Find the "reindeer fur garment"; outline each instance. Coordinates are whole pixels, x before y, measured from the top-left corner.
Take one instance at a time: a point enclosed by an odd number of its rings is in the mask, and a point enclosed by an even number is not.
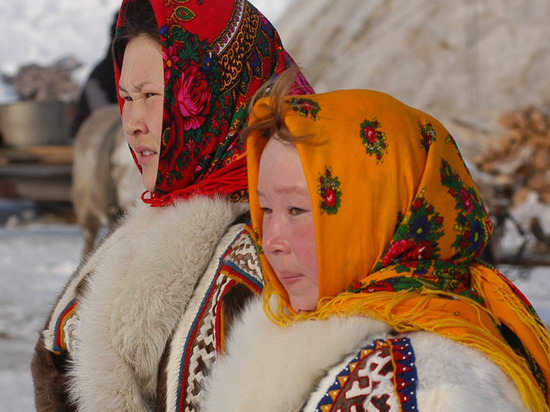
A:
[[[327,320],[306,320],[285,328],[275,325],[266,317],[260,300],[256,299],[247,307],[240,322],[235,324],[227,345],[225,357],[216,362],[206,386],[205,404],[201,412],[244,412],[253,411],[272,412],[313,411],[335,377],[348,362],[341,362],[375,339],[384,339],[395,336],[390,327],[383,322],[359,316],[346,318],[332,317]],[[419,411],[441,412],[522,411],[519,393],[509,378],[494,364],[477,351],[427,331],[404,334],[410,338],[415,353],[418,378],[417,399]]]
[[[213,199],[205,197],[196,197],[166,207],[154,208],[141,204],[131,211],[118,231],[115,242],[109,239],[101,245],[103,259],[87,270],[94,272],[89,278],[86,291],[80,302],[79,320],[75,326],[71,347],[73,362],[71,376],[71,396],[80,406],[80,411],[147,411],[147,404],[154,404],[159,363],[167,342],[191,297],[197,282],[203,274],[221,237],[236,218],[247,210],[247,204],[235,204],[223,199]]]

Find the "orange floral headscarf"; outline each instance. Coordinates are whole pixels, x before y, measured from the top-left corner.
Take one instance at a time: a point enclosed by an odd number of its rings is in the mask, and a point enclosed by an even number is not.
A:
[[[385,321],[399,332],[427,330],[479,349],[501,367],[516,383],[527,406],[538,411],[548,408],[548,383],[550,379],[550,340],[548,332],[529,303],[513,285],[496,270],[478,260],[492,233],[491,221],[452,136],[436,119],[385,94],[367,90],[346,90],[317,95],[287,97],[284,121],[294,136],[313,135],[308,139],[296,142],[314,208],[319,274],[319,304],[314,312],[296,314],[291,309],[286,291],[274,274],[263,253],[261,257],[266,283],[264,294],[266,312],[277,324],[286,325],[305,319],[322,319],[336,315],[363,315]],[[258,249],[262,252],[261,233],[263,213],[260,208],[256,191],[260,158],[267,141],[261,131],[254,131],[248,139],[248,163],[251,212]],[[251,124],[271,113],[271,99],[266,97],[257,101],[251,117]],[[280,303],[274,308],[271,303],[274,299]]]

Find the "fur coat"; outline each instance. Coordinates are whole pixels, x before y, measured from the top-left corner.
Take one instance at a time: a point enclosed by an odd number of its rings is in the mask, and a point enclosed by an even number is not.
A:
[[[396,335],[386,323],[364,317],[333,318],[299,322],[287,328],[278,327],[266,317],[260,300],[255,300],[247,307],[229,339],[225,356],[216,362],[206,385],[205,400],[201,412],[244,412],[249,411],[276,412],[339,410],[362,411],[388,411],[411,410],[436,412],[469,411],[522,411],[522,400],[513,382],[495,365],[479,352],[427,331]],[[392,346],[391,355],[383,353],[387,342],[401,342]]]
[[[247,205],[199,196],[167,207],[154,208],[141,204],[131,211],[119,228],[113,232],[75,273],[56,303],[37,344],[32,366],[37,411],[77,410],[82,411],[106,411],[193,410],[200,394],[200,383],[220,348],[227,325],[221,320],[230,321],[246,299],[261,290],[261,281],[256,250],[242,223],[236,223],[241,216],[246,216]]]

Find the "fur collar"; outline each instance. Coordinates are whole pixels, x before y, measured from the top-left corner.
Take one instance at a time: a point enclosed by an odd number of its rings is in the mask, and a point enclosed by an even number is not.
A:
[[[217,361],[207,385],[206,401],[201,411],[207,412],[222,411],[297,411],[301,409],[318,382],[330,368],[339,363],[348,354],[358,351],[368,337],[384,337],[391,333],[391,328],[382,322],[362,317],[338,318],[305,321],[287,328],[280,327],[272,323],[264,314],[261,300],[257,299],[248,306],[239,323],[235,325],[227,344],[227,356]]]
[[[221,237],[236,218],[246,210],[247,204],[235,204],[223,199],[213,199],[205,197],[196,197],[161,209],[139,204],[127,217],[115,236],[102,244],[103,258],[87,269],[91,271],[85,293],[81,300],[74,332],[73,363],[70,392],[72,397],[81,407],[81,411],[114,410],[146,411],[154,403],[159,362],[171,333],[183,313],[197,283],[204,272]]]

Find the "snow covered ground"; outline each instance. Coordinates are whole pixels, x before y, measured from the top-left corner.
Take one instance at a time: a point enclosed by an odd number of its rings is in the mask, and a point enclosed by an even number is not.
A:
[[[65,223],[35,215],[32,202],[17,203],[0,199],[0,347],[0,412],[14,411],[21,412],[34,411],[32,384],[29,366],[35,343],[38,337],[38,331],[43,325],[49,310],[59,292],[78,263],[83,242],[78,227],[72,223]],[[550,268],[539,267],[525,273],[512,267],[504,267],[503,270],[515,283],[531,302],[545,323],[550,325]]]
[[[32,205],[24,205],[21,210],[18,205],[0,200],[0,214],[6,222],[0,231],[0,346],[0,411],[34,411],[32,384],[29,366],[34,344],[38,336],[37,332],[43,325],[48,311],[57,295],[78,263],[82,244],[80,233],[77,225],[54,223],[34,223]],[[28,219],[30,223],[21,223]]]

